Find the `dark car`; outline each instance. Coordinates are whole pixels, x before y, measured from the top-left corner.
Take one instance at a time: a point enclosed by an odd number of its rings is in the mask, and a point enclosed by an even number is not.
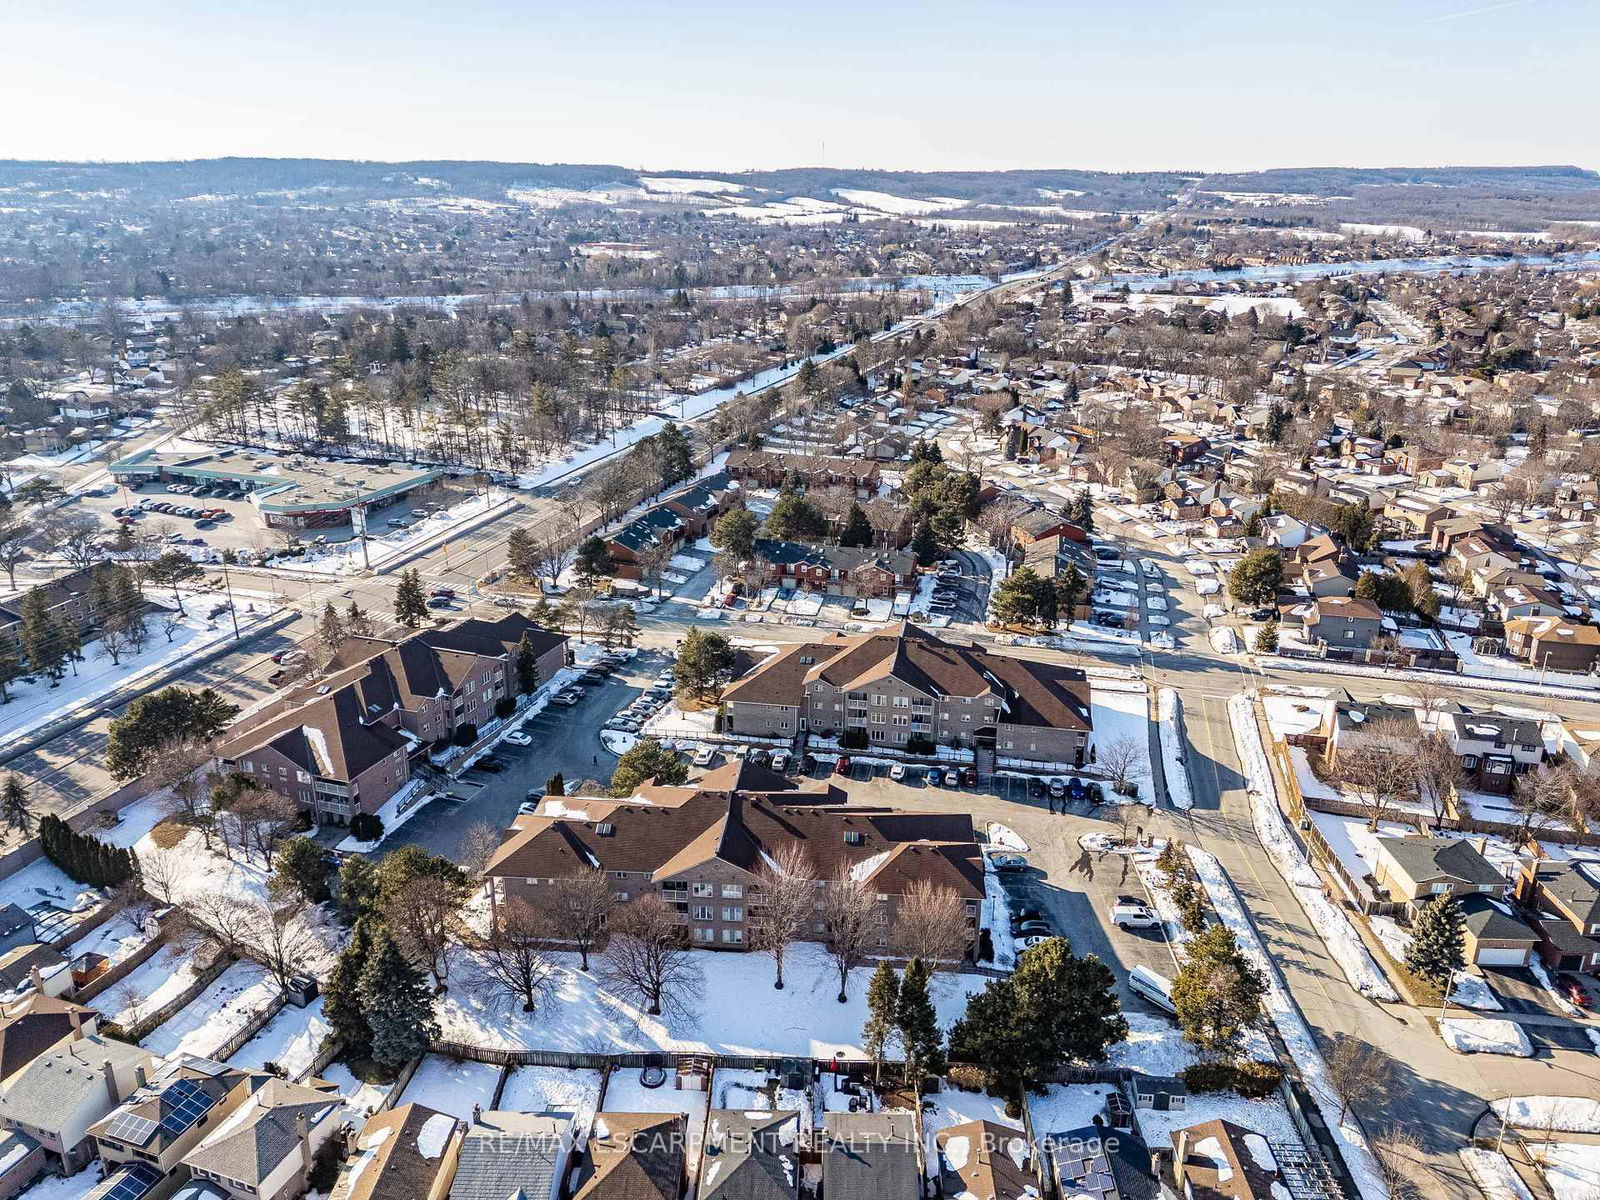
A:
[[[1248,619],[1263,621],[1271,619],[1277,616],[1277,611],[1271,607],[1262,607],[1250,611],[1246,615]]]
[[[450,608],[452,603],[450,598],[441,596],[433,596],[427,603],[427,607],[435,609]]]
[[[1067,791],[1069,797],[1075,801],[1080,801],[1085,798],[1087,791],[1084,781],[1078,777],[1074,777],[1069,781]]]
[[[431,590],[430,595],[434,597],[451,598],[455,598],[456,592],[452,587],[441,586]]]
[[[604,682],[606,677],[603,673],[595,670],[587,670],[577,678],[582,682],[588,684],[598,684]]]
[[[1556,986],[1559,993],[1570,1003],[1580,1008],[1589,1007],[1590,1001],[1586,987],[1575,977],[1570,975],[1561,975],[1556,978]]]
[[[1040,910],[1034,907],[1025,906],[1013,913],[1011,919],[1014,925],[1029,920],[1036,920],[1043,919],[1043,915]]]
[[[1099,804],[1103,803],[1105,799],[1104,790],[1101,784],[1097,782],[1090,782],[1087,786],[1087,796],[1090,801],[1095,804]]]
[[[815,757],[809,753],[805,753],[800,756],[797,766],[798,771],[803,774],[808,774],[815,770],[817,765]]]
[[[975,767],[966,767],[961,770],[961,782],[963,786],[974,787],[978,785],[979,781],[978,773]]]
[[[841,775],[848,775],[851,768],[851,763],[849,757],[841,754],[838,758],[835,764],[835,773]]]
[[[1029,865],[1026,859],[1017,855],[1006,854],[992,856],[990,860],[995,870],[1004,873],[1025,871]]]
[[[751,750],[747,757],[747,761],[759,766],[768,766],[771,760],[771,753],[768,749],[759,747]]]
[[[500,760],[490,757],[486,757],[478,760],[474,765],[474,769],[481,770],[493,774],[501,773],[504,769],[504,765]]]
[[[1028,794],[1033,797],[1043,796],[1047,790],[1047,786],[1043,780],[1036,777],[1029,779],[1027,783]]]

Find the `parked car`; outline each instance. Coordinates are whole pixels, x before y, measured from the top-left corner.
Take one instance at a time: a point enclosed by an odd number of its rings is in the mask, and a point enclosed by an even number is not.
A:
[[[1031,920],[1013,925],[1013,935],[1022,937],[1035,936],[1051,937],[1056,933],[1048,921],[1042,920]]]
[[[520,732],[513,732],[506,735],[503,739],[505,743],[516,746],[525,747],[532,745],[532,738],[527,734]]]
[[[552,703],[567,707],[575,706],[579,703],[581,698],[575,695],[568,693],[561,693],[552,698]]]
[[[579,676],[579,680],[585,684],[596,684],[603,683],[607,676],[600,671],[591,669],[585,672]]]
[[[716,750],[711,747],[701,747],[694,752],[691,760],[695,766],[704,768],[710,767],[716,756]]]
[[[970,766],[961,769],[960,781],[963,786],[972,787],[976,787],[979,782],[979,776],[975,767]]]
[[[618,715],[606,722],[602,728],[620,732],[636,732],[640,727],[641,723],[636,719],[623,715]]]
[[[809,774],[815,770],[817,765],[815,757],[809,753],[801,754],[797,768],[800,773]]]
[[[750,750],[746,756],[747,761],[759,766],[769,766],[771,759],[771,753],[767,748],[757,747]]]
[[[453,598],[457,595],[454,588],[446,586],[440,586],[431,590],[430,595],[436,597]]]
[[[1050,797],[1054,799],[1063,799],[1066,795],[1066,785],[1064,781],[1058,778],[1049,780],[1048,789]]]
[[[1094,804],[1100,804],[1104,803],[1105,797],[1103,786],[1097,782],[1090,782],[1086,788],[1086,796],[1089,801]]]
[[[1030,949],[1048,940],[1050,935],[1036,934],[1031,934],[1016,939],[1014,945],[1019,951]]]
[[[777,773],[787,773],[791,765],[791,755],[785,751],[777,751],[772,756],[770,767]]]
[[[427,606],[432,609],[441,609],[450,608],[452,604],[451,600],[446,597],[436,596],[428,599]]]
[[[995,870],[999,872],[1017,872],[1026,870],[1028,866],[1027,860],[1019,855],[1009,854],[991,856],[990,860]]]
[[[1123,929],[1138,929],[1160,927],[1160,919],[1148,905],[1137,897],[1128,895],[1120,895],[1113,906],[1111,915],[1112,923]]]
[[[897,782],[902,781],[906,778],[907,772],[907,768],[905,764],[901,763],[896,763],[890,767],[889,776],[890,779]]]
[[[851,761],[847,755],[840,755],[837,760],[834,767],[835,773],[841,775],[849,775],[851,768]]]
[[[1559,975],[1556,979],[1556,987],[1560,994],[1570,1003],[1581,1008],[1589,1007],[1590,1001],[1588,992],[1580,980],[1571,975]]]
[[[500,774],[504,769],[504,765],[498,760],[486,757],[478,760],[474,765],[473,769],[483,771],[492,774]]]
[[[926,772],[925,779],[928,786],[933,787],[942,786],[945,781],[945,771],[937,767],[933,767]]]
[[[1048,787],[1045,781],[1036,777],[1030,777],[1027,781],[1027,786],[1028,794],[1033,797],[1040,797],[1047,793]]]

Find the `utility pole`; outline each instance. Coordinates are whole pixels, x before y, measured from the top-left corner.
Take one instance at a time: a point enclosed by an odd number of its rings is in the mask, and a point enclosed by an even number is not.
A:
[[[222,565],[222,572],[228,604],[228,608],[232,621],[236,641],[242,640],[238,619],[237,611],[231,591],[231,582],[225,561]]]

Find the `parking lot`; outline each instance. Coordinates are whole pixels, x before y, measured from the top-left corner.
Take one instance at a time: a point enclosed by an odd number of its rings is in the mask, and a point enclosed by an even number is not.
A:
[[[607,783],[617,759],[599,740],[601,725],[639,696],[670,661],[663,652],[643,650],[603,682],[588,686],[586,694],[575,706],[550,705],[520,726],[532,738],[530,746],[520,747],[502,741],[493,757],[505,765],[498,774],[476,769],[466,771],[444,795],[428,804],[381,845],[379,854],[409,844],[416,844],[436,853],[454,856],[468,827],[484,822],[500,829],[510,825],[529,791],[541,792],[552,775],[562,774],[570,794],[584,779]]]

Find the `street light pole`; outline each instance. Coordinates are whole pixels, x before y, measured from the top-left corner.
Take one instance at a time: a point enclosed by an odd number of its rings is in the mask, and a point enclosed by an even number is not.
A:
[[[225,561],[222,565],[222,571],[228,603],[228,607],[232,620],[236,642],[242,639],[238,619],[237,611],[231,591],[231,582]]]

